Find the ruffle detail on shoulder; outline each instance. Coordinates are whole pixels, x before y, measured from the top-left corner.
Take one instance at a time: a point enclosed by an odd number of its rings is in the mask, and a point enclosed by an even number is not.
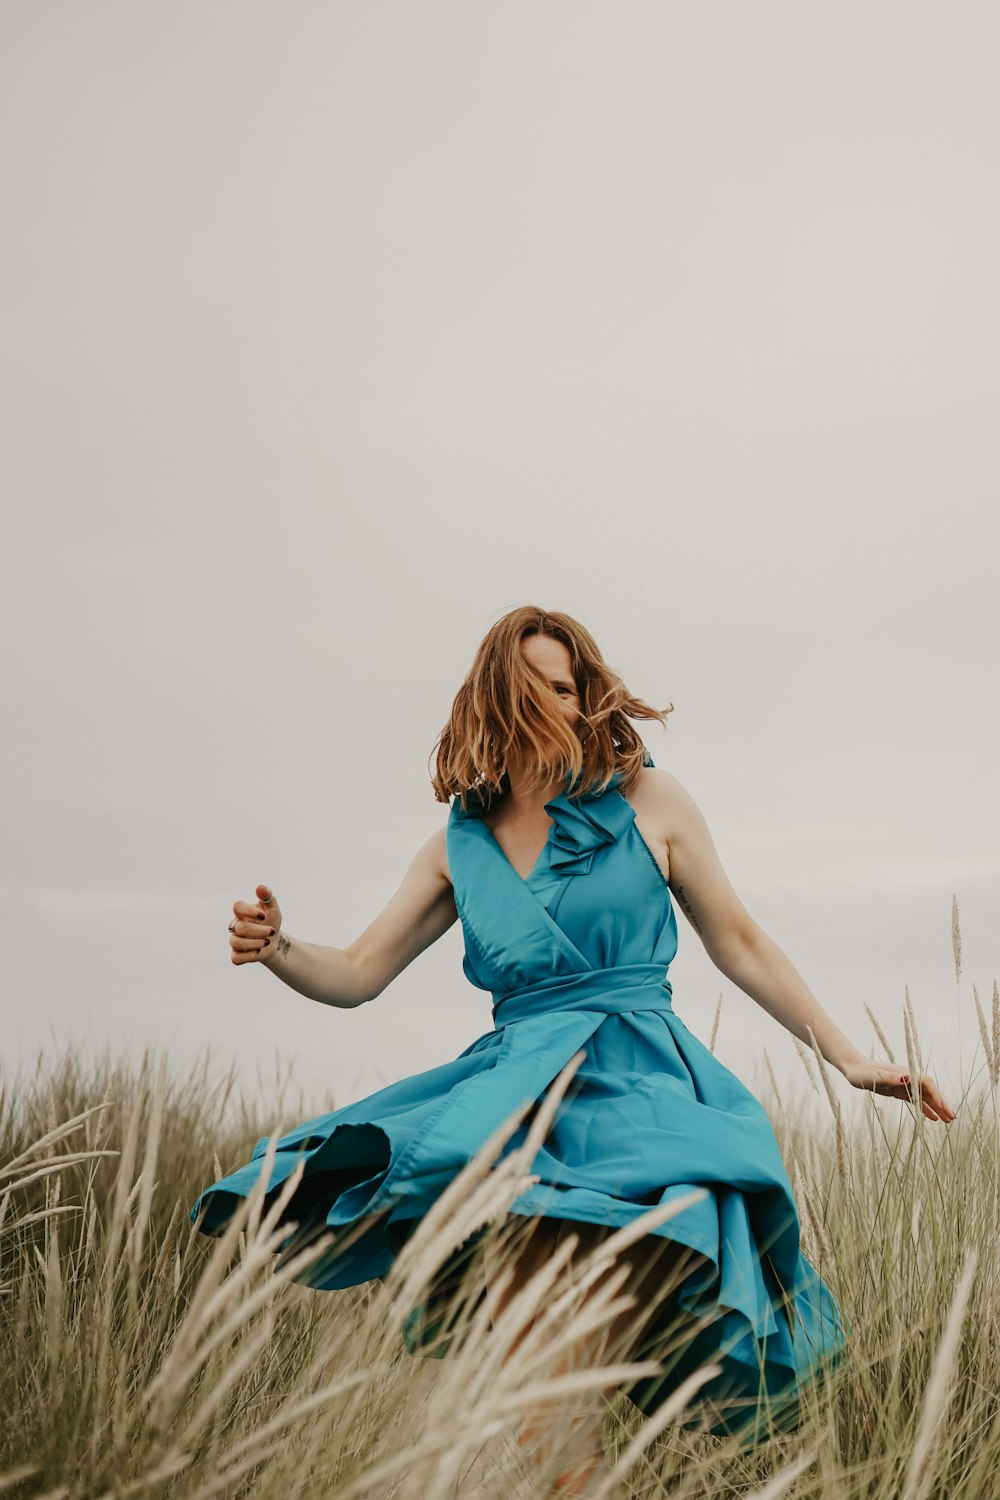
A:
[[[563,793],[545,805],[555,825],[551,832],[552,850],[549,863],[552,871],[565,876],[589,873],[595,852],[602,846],[619,840],[634,820],[634,810],[622,795],[611,797],[601,794],[572,798]]]

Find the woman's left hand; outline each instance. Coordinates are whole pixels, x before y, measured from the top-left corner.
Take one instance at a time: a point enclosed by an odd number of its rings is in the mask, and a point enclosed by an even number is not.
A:
[[[897,1068],[865,1059],[861,1059],[842,1068],[844,1075],[852,1086],[909,1102],[919,1103],[925,1117],[950,1123],[955,1117],[955,1113],[944,1099],[934,1079],[928,1075],[920,1075],[914,1078]]]

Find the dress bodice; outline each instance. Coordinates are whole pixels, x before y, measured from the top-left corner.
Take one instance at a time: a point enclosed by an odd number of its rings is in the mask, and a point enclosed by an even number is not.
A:
[[[618,774],[603,792],[572,796],[565,790],[544,805],[552,821],[546,843],[532,872],[525,879],[514,869],[482,816],[482,806],[473,796],[466,811],[455,798],[449,816],[447,846],[450,871],[465,940],[464,971],[474,986],[493,992],[495,1012],[501,1000],[527,987],[533,990],[576,976],[643,967],[654,972],[670,997],[665,973],[677,950],[677,923],[669,888],[651,851],[636,826],[634,810],[621,791]]]

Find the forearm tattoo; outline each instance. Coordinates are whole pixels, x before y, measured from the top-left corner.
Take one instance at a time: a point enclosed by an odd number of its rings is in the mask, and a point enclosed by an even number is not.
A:
[[[278,934],[276,942],[276,952],[279,959],[285,958],[290,950],[291,944],[290,938],[282,932]]]
[[[683,886],[678,885],[675,894],[686,916],[696,931],[701,935],[701,929],[688,900],[685,895]]]

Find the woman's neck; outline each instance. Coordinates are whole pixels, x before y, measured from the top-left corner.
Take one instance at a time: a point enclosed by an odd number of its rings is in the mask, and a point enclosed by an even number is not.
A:
[[[546,802],[551,800],[564,788],[564,777],[556,777],[545,787],[531,787],[527,785],[529,774],[526,768],[515,764],[507,766],[507,776],[509,784],[509,805],[521,813],[528,814],[541,810]]]

